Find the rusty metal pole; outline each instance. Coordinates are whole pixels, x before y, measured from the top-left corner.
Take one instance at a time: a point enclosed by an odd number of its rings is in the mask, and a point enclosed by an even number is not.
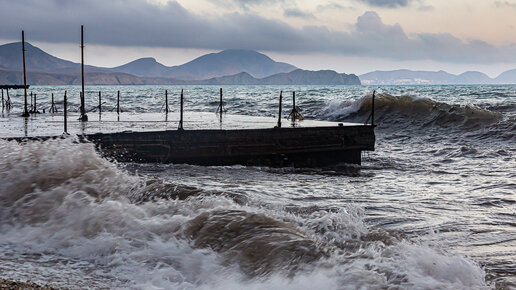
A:
[[[183,130],[183,108],[184,102],[183,93],[183,89],[181,89],[180,100],[180,118],[178,130]]]
[[[64,104],[63,102],[64,108],[63,106],[64,118],[64,132],[67,133],[67,92],[65,89],[64,100]]]
[[[22,117],[28,117],[29,115],[28,109],[27,106],[27,90],[26,71],[25,51],[24,32],[22,29],[22,46],[23,64],[23,68],[24,88],[24,112],[22,115]]]
[[[372,117],[371,122],[371,126],[375,127],[374,126],[374,111],[375,107],[374,109],[375,105],[374,107],[375,94],[375,90],[373,91],[372,100],[372,104],[371,119]]]
[[[279,104],[279,111],[277,127],[280,128],[281,128],[281,124],[282,108],[282,91],[280,91]]]
[[[82,89],[80,111],[81,114],[80,119],[82,121],[88,121],[88,118],[85,111],[85,94],[84,73],[84,46],[83,29],[83,25],[81,25],[81,64],[82,84]]]

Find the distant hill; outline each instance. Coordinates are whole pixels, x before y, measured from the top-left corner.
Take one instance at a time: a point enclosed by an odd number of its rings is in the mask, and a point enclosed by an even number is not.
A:
[[[483,73],[475,71],[470,71],[457,75],[451,74],[444,71],[423,71],[401,70],[395,70],[391,71],[376,71],[360,75],[360,78],[363,84],[396,85],[432,84],[491,84],[512,83],[516,83],[516,70],[505,72],[495,79],[493,79]]]
[[[298,69],[288,73],[281,73],[259,79],[254,77],[247,73],[241,73],[229,76],[207,79],[209,80],[194,81],[195,84],[214,84],[237,85],[361,85],[359,78],[353,74],[340,74],[334,71],[329,70],[311,71]]]
[[[159,63],[153,58],[142,58],[115,68],[106,68],[91,66],[85,66],[85,78],[86,84],[118,85],[132,85],[153,84],[157,85],[174,84],[228,84],[243,85],[247,84],[282,85],[337,85],[360,84],[360,79],[355,75],[340,74],[331,70],[313,71],[302,70],[286,63],[276,62],[264,54],[250,50],[225,50],[218,53],[213,53],[202,56],[182,65],[169,67]],[[26,42],[26,55],[28,83],[34,85],[71,85],[80,83],[80,64],[57,58]],[[13,43],[0,46],[0,84],[22,84],[22,64],[21,43]]]
[[[244,72],[233,75],[214,78],[203,80],[181,80],[169,78],[155,78],[139,77],[134,75],[116,72],[86,72],[85,78],[86,84],[91,85],[95,84],[100,85],[360,85],[360,79],[355,75],[340,74],[334,71],[308,71],[298,69],[292,72],[276,74],[265,78],[258,79]],[[81,79],[79,75],[53,73],[29,72],[27,76],[30,84],[37,85],[76,85],[80,84]],[[18,84],[22,83],[22,75],[20,71],[0,70],[0,83],[5,84]]]
[[[162,64],[157,62],[156,59],[148,57],[150,58],[141,58],[121,66],[110,69],[112,71],[122,72],[138,76],[145,77],[162,77],[168,73],[169,68]]]
[[[142,58],[122,66],[117,67],[110,69],[113,71],[123,72],[145,77],[162,77],[186,80],[201,80],[210,78],[236,74],[242,72],[246,72],[255,77],[261,78],[278,73],[294,71],[296,67],[287,63],[277,62],[262,53],[250,50],[225,50],[218,53],[212,53],[204,55],[182,65],[169,67],[162,65],[152,58]]]
[[[499,75],[495,80],[497,83],[504,84],[516,84],[516,69],[511,70],[507,71],[506,71]]]
[[[25,43],[26,55],[26,63],[27,71],[54,73],[69,73],[71,72],[80,73],[80,64],[58,58],[53,56],[34,46],[27,42]],[[0,68],[7,70],[22,71],[23,64],[22,59],[22,45],[20,41],[16,43],[11,43],[3,45],[0,45]],[[91,71],[104,71],[105,69],[92,66],[84,66]]]
[[[85,83],[88,85],[141,85],[145,84],[145,81],[138,77],[133,75],[123,73],[99,72],[92,71],[88,73],[86,70],[85,77]],[[81,85],[81,78],[80,74],[52,73],[48,73],[33,71],[27,73],[27,80],[29,85]],[[0,69],[0,84],[23,84],[23,77],[21,72],[19,71],[6,70]]]

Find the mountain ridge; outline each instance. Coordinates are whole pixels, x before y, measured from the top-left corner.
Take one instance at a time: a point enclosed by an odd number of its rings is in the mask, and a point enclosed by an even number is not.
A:
[[[379,70],[363,74],[359,76],[363,84],[372,85],[407,85],[442,84],[516,84],[516,69],[507,71],[502,73],[496,78],[491,78],[482,72],[474,71],[467,71],[458,75],[452,74],[442,70],[436,71],[413,70],[403,69],[384,71]]]

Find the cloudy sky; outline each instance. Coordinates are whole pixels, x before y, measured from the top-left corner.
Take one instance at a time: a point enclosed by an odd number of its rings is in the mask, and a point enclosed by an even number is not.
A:
[[[374,70],[407,69],[442,70],[459,73],[469,70],[480,70],[494,77],[505,70],[516,68],[516,0],[256,0],[0,0],[0,44],[20,40],[20,31],[24,29],[28,41],[59,57],[78,62],[80,58],[79,44],[81,23],[85,25],[86,63],[100,66],[117,66],[141,57],[152,56],[165,65],[181,64],[205,53],[231,48],[252,49],[265,53],[276,60],[288,62],[305,69],[332,69],[342,72],[359,74]]]

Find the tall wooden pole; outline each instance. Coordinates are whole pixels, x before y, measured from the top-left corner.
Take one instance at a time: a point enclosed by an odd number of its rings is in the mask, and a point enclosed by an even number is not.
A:
[[[277,127],[280,128],[281,128],[281,124],[282,108],[282,91],[280,91],[279,104],[279,111]]]
[[[81,63],[82,83],[82,90],[81,99],[80,114],[81,112],[80,120],[82,121],[86,121],[89,119],[88,118],[85,111],[85,93],[84,74],[84,46],[83,29],[83,25],[81,25]]]
[[[24,32],[22,29],[22,46],[23,64],[23,68],[24,88],[24,112],[22,115],[22,117],[28,117],[29,115],[28,109],[27,106],[27,90],[26,71],[25,51]]]

